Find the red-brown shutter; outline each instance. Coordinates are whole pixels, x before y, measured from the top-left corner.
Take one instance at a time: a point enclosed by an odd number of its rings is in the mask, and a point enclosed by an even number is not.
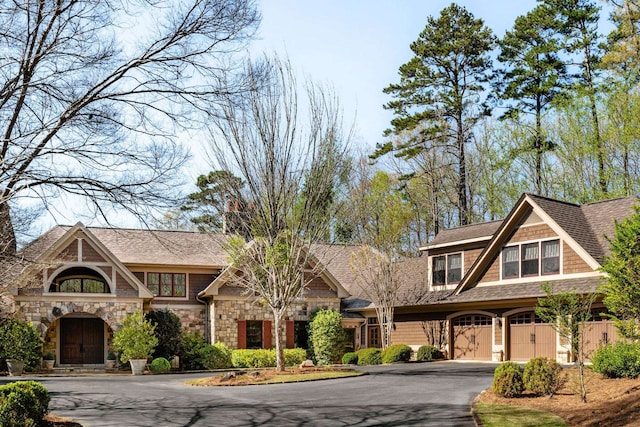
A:
[[[272,348],[272,332],[271,321],[265,321],[267,320],[263,321],[263,347],[264,349],[268,349]]]
[[[246,321],[244,320],[239,320],[238,323],[238,339],[237,348],[240,349],[245,349],[246,347]]]
[[[287,321],[286,322],[286,348],[290,349],[294,348],[295,344],[295,328],[294,321],[290,320],[289,320]]]

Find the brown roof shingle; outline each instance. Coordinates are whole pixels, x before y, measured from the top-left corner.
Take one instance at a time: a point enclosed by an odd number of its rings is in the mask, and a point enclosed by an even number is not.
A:
[[[428,248],[440,245],[455,244],[456,242],[475,239],[486,238],[489,240],[491,236],[495,233],[502,223],[502,219],[497,221],[493,221],[467,225],[455,228],[441,230],[430,243],[425,246]]]

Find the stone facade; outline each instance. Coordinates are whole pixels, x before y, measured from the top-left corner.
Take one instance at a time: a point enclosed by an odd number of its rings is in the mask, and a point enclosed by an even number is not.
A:
[[[149,309],[158,311],[167,309],[177,315],[180,319],[183,330],[190,332],[196,332],[205,336],[207,332],[206,329],[206,306],[201,304],[196,306],[162,306],[152,305]]]
[[[269,308],[261,304],[253,298],[243,298],[239,299],[232,299],[214,300],[210,310],[211,342],[222,342],[230,348],[236,349],[238,345],[238,320],[268,320],[273,321],[273,316]],[[331,298],[307,298],[302,301],[294,303],[288,310],[284,320],[309,321],[309,314],[318,309],[329,309],[340,310],[340,298],[333,297]],[[285,335],[286,331],[283,324],[282,333],[282,340],[286,339]]]
[[[16,307],[21,316],[32,323],[43,338],[47,334],[47,330],[53,325],[56,320],[66,315],[84,313],[96,316],[102,319],[111,329],[117,329],[126,315],[143,309],[142,300],[137,301],[131,300],[115,300],[111,299],[102,301],[98,300],[87,301],[83,301],[79,299],[71,301],[54,298],[36,300],[32,299],[16,301]]]

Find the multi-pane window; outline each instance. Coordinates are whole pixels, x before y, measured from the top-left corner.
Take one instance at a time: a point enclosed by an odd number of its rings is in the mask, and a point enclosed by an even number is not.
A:
[[[262,348],[263,343],[262,339],[263,321],[246,321],[246,349],[258,349]]]
[[[432,257],[432,284],[437,285],[454,284],[459,283],[462,277],[462,256],[461,252],[456,254],[452,254]]]
[[[53,284],[50,288],[50,292],[77,293],[109,293],[110,290],[107,284],[101,280],[93,278],[67,278],[65,279]]]
[[[507,247],[502,249],[502,279],[543,275],[556,274],[560,272],[560,245],[559,240],[552,240],[550,241],[528,243]]]
[[[147,286],[153,295],[163,297],[186,297],[186,274],[182,273],[147,273]]]

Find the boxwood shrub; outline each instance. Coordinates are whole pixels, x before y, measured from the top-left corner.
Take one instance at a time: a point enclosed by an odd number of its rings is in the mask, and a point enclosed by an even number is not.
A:
[[[424,345],[419,347],[416,358],[417,361],[425,362],[429,362],[434,360],[443,359],[444,357],[443,353],[436,347],[431,345]]]
[[[520,396],[524,390],[523,375],[523,367],[511,361],[503,363],[496,368],[494,372],[494,377],[492,385],[492,389],[497,395],[510,398]]]
[[[406,362],[410,360],[412,351],[408,345],[402,344],[396,344],[390,346],[384,350],[383,349],[381,359],[384,364],[399,362]]]
[[[203,366],[206,370],[223,369],[227,369],[232,367],[231,351],[223,342],[218,342],[212,345],[206,344],[200,351],[200,359]]]
[[[263,368],[276,366],[276,353],[275,349],[238,349],[231,352],[231,362],[233,367],[238,368]],[[306,358],[306,350],[298,348],[294,349],[284,349],[284,360],[286,366],[293,366],[301,364]]]
[[[343,355],[342,360],[342,364],[358,364],[358,355],[354,352],[348,352]]]
[[[610,378],[637,378],[640,374],[640,343],[628,343],[620,341],[614,344],[608,344],[598,348],[591,360],[593,369],[605,377]]]
[[[50,399],[47,390],[41,383],[33,381],[19,381],[0,386],[0,425],[4,427],[35,427],[40,426],[43,418],[47,413]]]
[[[553,395],[562,387],[564,383],[562,375],[562,367],[554,360],[544,357],[538,357],[529,360],[524,367],[523,376],[523,382],[526,389],[537,395]]]
[[[356,351],[358,358],[358,365],[378,365],[382,363],[382,354],[380,348],[367,348]]]
[[[151,371],[154,373],[165,373],[170,371],[171,367],[170,363],[166,358],[162,357],[157,357],[159,358],[154,358],[150,366]]]
[[[184,333],[181,338],[179,350],[178,352],[182,369],[187,370],[201,370],[205,368],[202,362],[202,350],[208,345],[204,338],[201,334],[193,332],[195,333]]]

